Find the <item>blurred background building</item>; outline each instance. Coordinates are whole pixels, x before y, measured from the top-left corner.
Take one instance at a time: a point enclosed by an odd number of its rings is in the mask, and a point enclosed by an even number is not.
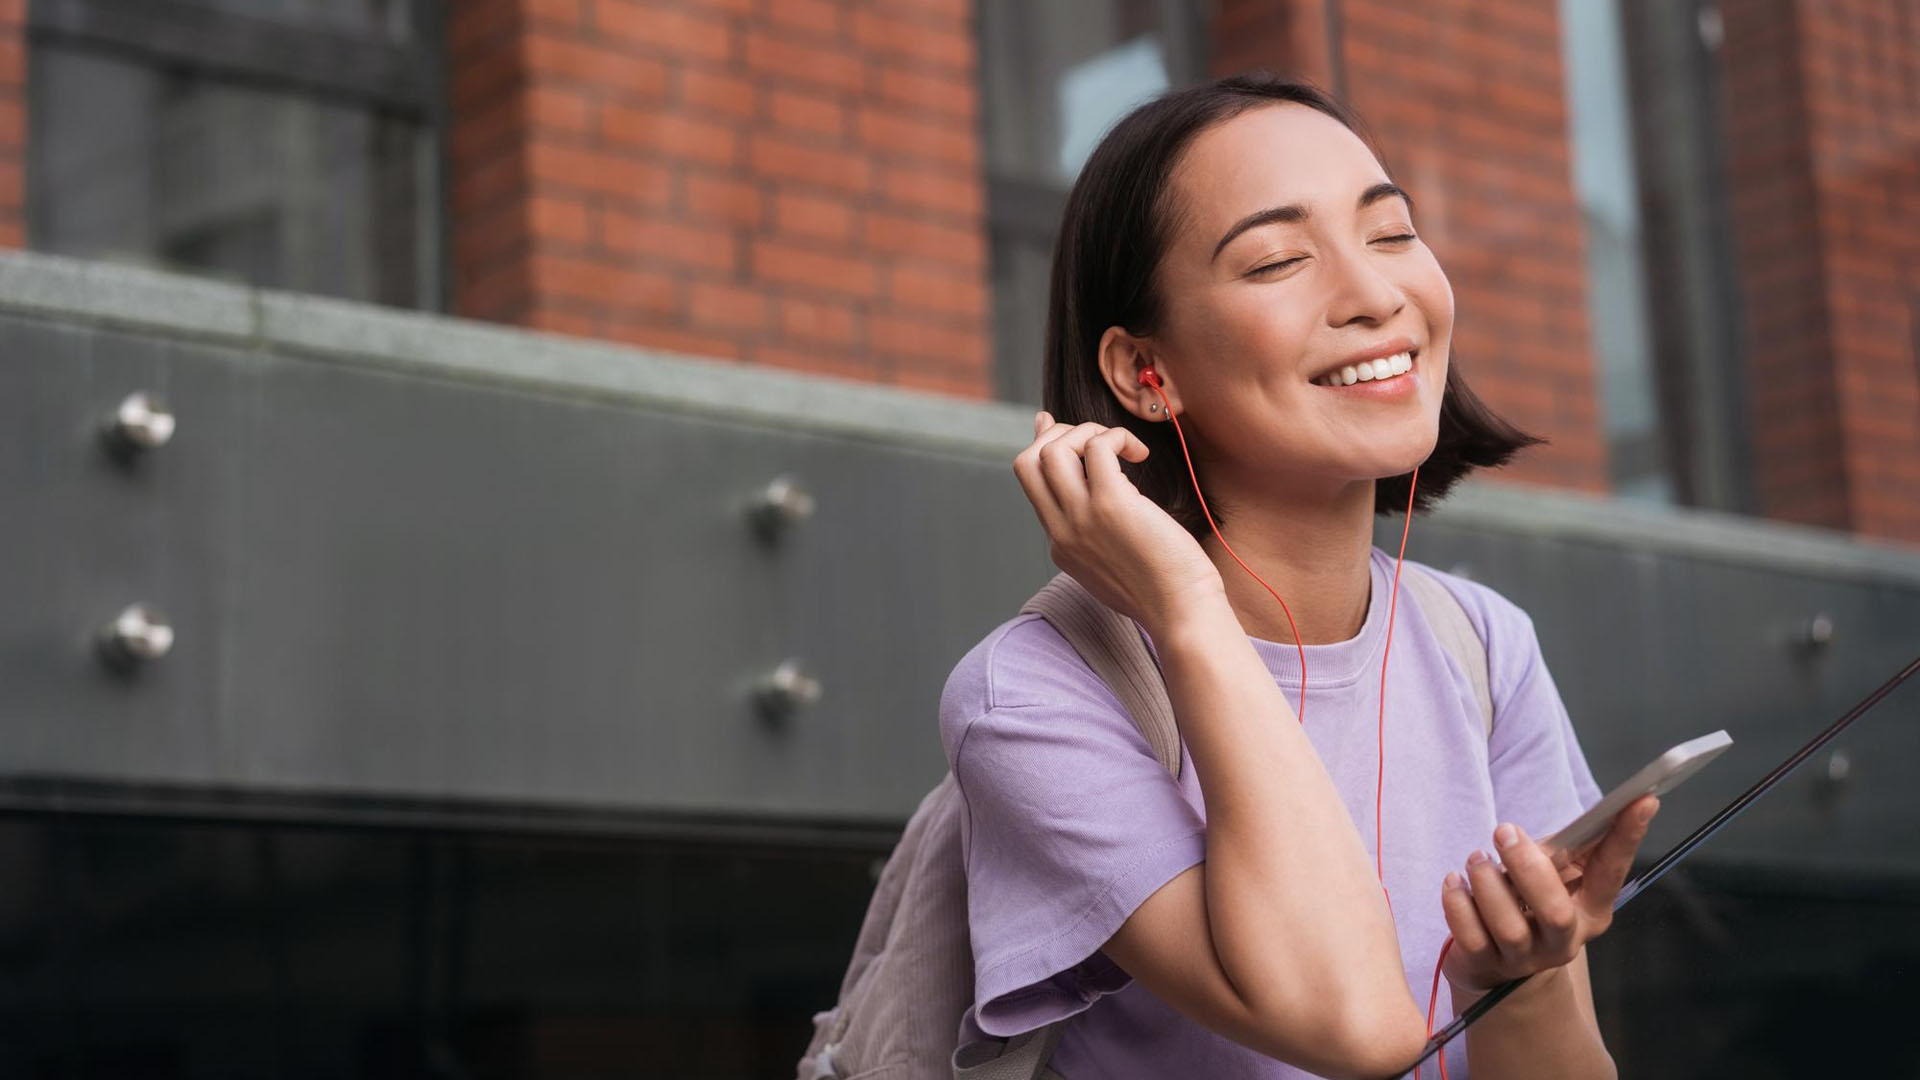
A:
[[[950,665],[1048,575],[1044,546],[1005,465],[1030,430],[1054,230],[1078,167],[1114,118],[1155,92],[1259,65],[1312,78],[1359,109],[1456,289],[1456,358],[1496,409],[1551,440],[1415,527],[1410,556],[1487,580],[1529,609],[1603,785],[1680,739],[1725,725],[1740,744],[1661,816],[1669,843],[1901,664],[1920,646],[1920,4],[1912,0],[165,0],[0,0],[0,245],[0,490],[8,542],[0,593],[0,1074],[11,1076],[785,1076],[834,991],[879,858],[942,764],[932,711]],[[1917,748],[1909,691],[1645,900],[1595,952],[1596,990],[1623,1075],[1800,1075],[1836,1062],[1906,1071],[1893,1012],[1920,1002],[1920,804],[1894,768]],[[118,661],[97,662],[99,630],[138,602]],[[117,443],[101,421],[139,391]]]

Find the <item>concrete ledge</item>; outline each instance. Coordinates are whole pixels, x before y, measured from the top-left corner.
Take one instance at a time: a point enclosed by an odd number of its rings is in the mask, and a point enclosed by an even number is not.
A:
[[[427,314],[245,287],[143,269],[23,252],[0,252],[0,310],[79,324],[226,343],[292,357],[662,409],[695,412],[721,421],[801,430],[1006,463],[1029,439],[1031,411],[1023,406],[968,401],[845,380],[680,356]],[[1837,532],[1694,509],[1664,507],[1531,486],[1475,480],[1462,485],[1435,516],[1453,525],[1858,580],[1920,585],[1920,549],[1860,540]]]

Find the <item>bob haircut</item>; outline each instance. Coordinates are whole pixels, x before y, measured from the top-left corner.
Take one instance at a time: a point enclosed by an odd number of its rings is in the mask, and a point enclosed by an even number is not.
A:
[[[1172,204],[1170,178],[1184,151],[1201,131],[1253,108],[1287,102],[1308,106],[1336,119],[1373,147],[1357,116],[1317,87],[1259,70],[1168,93],[1142,105],[1120,120],[1093,152],[1069,194],[1053,259],[1043,367],[1044,406],[1058,421],[1128,428],[1150,448],[1146,461],[1120,463],[1135,486],[1199,538],[1210,531],[1170,424],[1144,421],[1121,407],[1097,365],[1099,344],[1106,328],[1117,325],[1140,337],[1156,332],[1163,314],[1156,273],[1182,209]],[[1520,449],[1550,441],[1524,432],[1494,413],[1469,389],[1456,362],[1449,362],[1434,450],[1420,467],[1427,479],[1415,496],[1414,512],[1427,513],[1473,468],[1502,466]],[[1375,514],[1400,513],[1407,507],[1412,473],[1376,480]]]

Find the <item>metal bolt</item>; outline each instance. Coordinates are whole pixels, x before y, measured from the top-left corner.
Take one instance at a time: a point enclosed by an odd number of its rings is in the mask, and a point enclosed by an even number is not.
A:
[[[109,662],[118,666],[129,666],[156,661],[167,655],[174,642],[174,631],[164,614],[149,604],[134,604],[125,609],[102,629],[100,636],[100,648]]]
[[[756,700],[763,712],[774,718],[783,718],[802,708],[817,704],[823,693],[822,683],[808,674],[798,659],[787,659],[757,681],[755,688]]]
[[[1795,630],[1794,641],[1799,647],[1811,651],[1821,650],[1830,645],[1836,634],[1835,622],[1831,616],[1824,613],[1817,613],[1803,621]]]
[[[176,429],[176,418],[163,401],[155,395],[142,391],[131,394],[118,405],[107,422],[107,437],[114,448],[122,451],[139,452],[159,449],[170,440]]]
[[[773,480],[751,503],[748,510],[749,519],[756,531],[765,539],[773,540],[811,516],[815,505],[813,497],[800,486],[798,481],[788,476],[781,476]]]

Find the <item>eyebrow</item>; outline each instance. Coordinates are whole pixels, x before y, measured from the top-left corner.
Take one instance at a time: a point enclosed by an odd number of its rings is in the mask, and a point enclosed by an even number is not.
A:
[[[1211,259],[1216,260],[1221,252],[1229,243],[1243,232],[1269,224],[1282,223],[1297,223],[1305,220],[1311,215],[1307,209],[1297,204],[1271,207],[1248,215],[1233,225],[1217,243]],[[1411,210],[1413,201],[1406,191],[1389,181],[1373,185],[1362,192],[1357,201],[1356,209],[1363,209],[1385,198],[1400,197]]]

